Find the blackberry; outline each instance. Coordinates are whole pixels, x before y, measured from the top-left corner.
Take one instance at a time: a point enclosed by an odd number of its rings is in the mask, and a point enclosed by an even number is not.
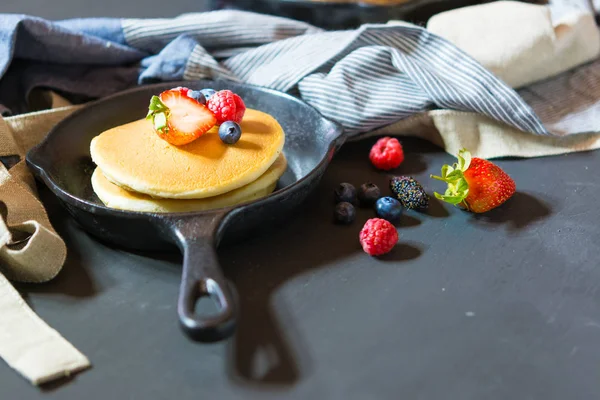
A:
[[[429,197],[420,183],[413,178],[408,176],[400,176],[394,177],[390,180],[390,188],[404,208],[422,210],[428,208],[429,204]]]

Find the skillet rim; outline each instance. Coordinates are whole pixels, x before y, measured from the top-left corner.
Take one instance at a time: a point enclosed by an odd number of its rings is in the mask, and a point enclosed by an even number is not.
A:
[[[138,86],[124,90],[86,104],[81,108],[75,111],[55,125],[42,140],[28,151],[25,158],[28,166],[33,169],[34,173],[58,198],[92,214],[120,216],[127,218],[143,217],[174,218],[187,218],[195,216],[218,214],[227,214],[235,210],[240,211],[246,207],[280,197],[294,190],[312,177],[315,172],[330,163],[330,156],[345,140],[344,129],[340,124],[325,117],[316,109],[300,99],[287,93],[255,85],[221,79],[211,80],[200,79],[192,81],[172,81]],[[94,108],[119,98],[125,97],[138,92],[155,88],[174,87],[187,85],[200,82],[215,83],[224,83],[229,85],[246,87],[257,90],[266,94],[281,98],[285,98],[301,106],[310,108],[318,115],[322,122],[329,124],[336,131],[328,146],[327,150],[314,168],[303,177],[293,183],[266,196],[258,199],[230,206],[201,211],[195,211],[164,213],[134,211],[117,209],[83,199],[72,194],[67,191],[51,178],[49,174],[39,161],[43,161],[43,146],[49,146],[55,132],[60,130],[65,123],[77,118]]]
[[[366,10],[386,11],[392,8],[398,8],[396,7],[406,4],[404,3],[384,5],[386,4],[377,4],[360,2],[356,3],[350,2],[346,3],[337,1],[327,0],[317,2],[313,0],[262,0],[263,2],[272,3],[280,2],[291,5],[295,5],[320,10],[329,8],[330,9],[347,9],[359,11]]]

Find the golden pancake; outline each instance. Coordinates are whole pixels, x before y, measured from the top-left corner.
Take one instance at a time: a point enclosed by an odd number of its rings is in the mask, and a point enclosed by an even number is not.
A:
[[[91,145],[91,155],[93,160],[108,180],[126,189],[156,197],[179,199],[198,199],[216,196],[237,189],[258,179],[275,161],[281,153],[284,143],[284,132],[278,122],[270,115],[253,109],[247,109],[241,125],[242,135],[237,144],[227,145],[221,141],[218,134],[218,127],[213,127],[210,131],[191,143],[181,146],[174,146],[163,140],[154,132],[150,121],[144,119],[110,129],[93,139]]]
[[[267,196],[274,190],[278,180],[286,170],[287,164],[285,157],[282,153],[270,168],[254,182],[232,191],[218,196],[202,199],[163,199],[155,198],[142,194],[125,190],[106,179],[100,169],[96,168],[92,176],[92,185],[95,192],[102,202],[109,207],[118,209],[145,212],[180,212],[201,211],[231,206]]]

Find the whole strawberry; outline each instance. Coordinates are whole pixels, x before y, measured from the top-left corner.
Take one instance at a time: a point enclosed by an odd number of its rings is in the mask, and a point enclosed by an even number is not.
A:
[[[467,150],[461,149],[458,155],[458,162],[451,166],[444,165],[441,171],[442,177],[430,175],[432,178],[446,182],[448,187],[444,195],[434,193],[436,198],[461,207],[475,213],[483,213],[499,206],[505,202],[515,193],[516,185],[512,178],[499,167],[491,162],[483,159],[474,157]]]
[[[245,113],[246,107],[241,97],[229,90],[222,90],[213,94],[207,101],[207,107],[212,111],[216,118],[217,124],[221,124],[227,121],[232,121],[240,124]]]

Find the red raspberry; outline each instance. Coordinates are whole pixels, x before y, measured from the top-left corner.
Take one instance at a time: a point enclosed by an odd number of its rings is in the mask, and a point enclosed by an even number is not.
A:
[[[235,94],[234,93],[234,98],[236,105],[237,112],[235,122],[241,123],[242,120],[245,113],[246,107],[242,99],[239,95]]]
[[[398,167],[404,160],[404,153],[401,145],[397,139],[388,137],[385,137],[378,140],[372,148],[369,155],[370,160],[377,169],[388,170]]]
[[[242,120],[246,109],[245,105],[241,97],[229,90],[223,90],[217,92],[209,98],[206,105],[214,114],[217,120],[217,125],[227,121],[233,121],[239,124]]]
[[[367,220],[359,235],[360,242],[364,251],[371,256],[376,256],[385,254],[392,250],[398,241],[398,234],[396,228],[389,221],[378,218],[374,218]]]

